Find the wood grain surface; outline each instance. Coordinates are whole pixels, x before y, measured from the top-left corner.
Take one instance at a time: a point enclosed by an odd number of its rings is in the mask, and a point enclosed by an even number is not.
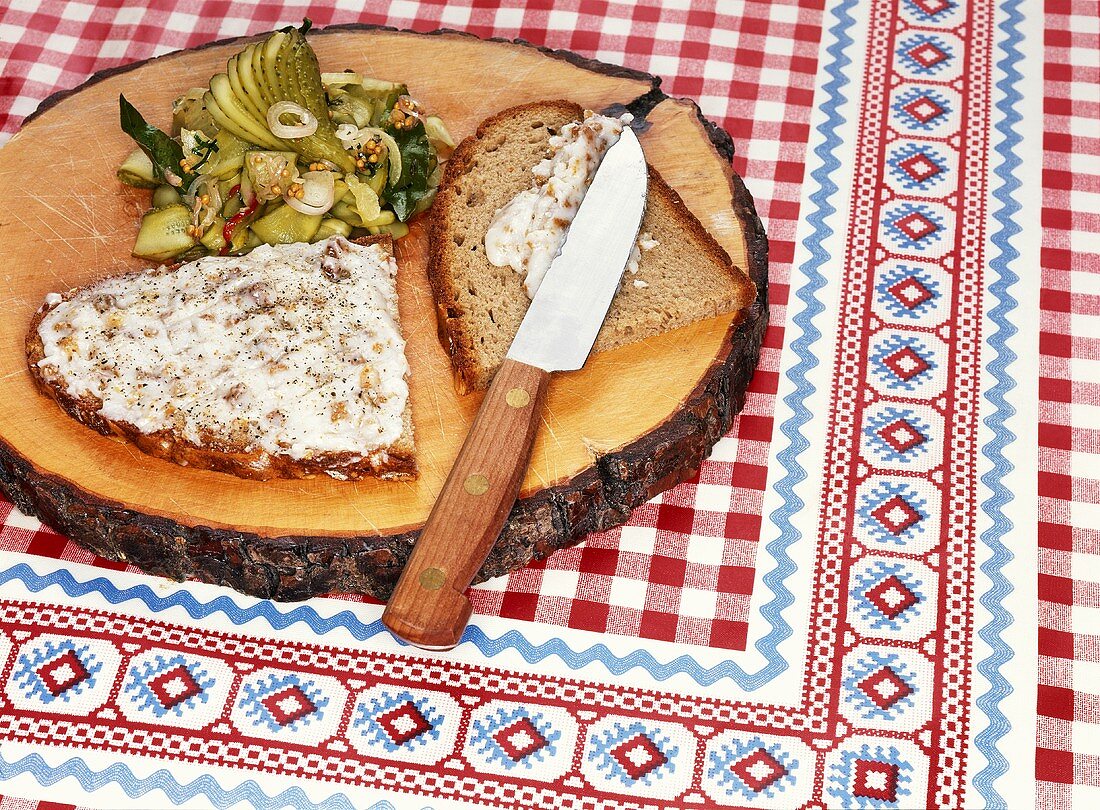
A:
[[[129,559],[160,574],[222,582],[257,595],[296,598],[328,590],[360,590],[386,596],[456,457],[482,396],[456,396],[446,355],[436,339],[433,305],[425,274],[425,236],[422,222],[398,245],[400,308],[408,349],[420,479],[412,482],[310,480],[255,482],[175,466],[84,428],[35,391],[25,365],[22,337],[44,295],[142,265],[128,255],[149,193],[118,185],[113,171],[132,145],[117,127],[117,98],[122,91],[151,121],[167,127],[171,100],[189,87],[203,85],[246,40],[166,56],[100,77],[46,106],[0,152],[0,193],[8,204],[0,216],[0,291],[7,315],[0,323],[0,483],[23,510],[35,513],[102,555]],[[596,110],[624,104],[649,123],[641,138],[648,157],[738,264],[756,280],[761,295],[750,311],[707,321],[631,346],[594,356],[583,371],[554,377],[517,506],[482,576],[501,573],[579,538],[587,531],[622,522],[636,504],[691,474],[740,406],[766,323],[766,243],[748,193],[729,167],[729,136],[701,119],[694,104],[664,98],[652,77],[517,43],[485,41],[452,32],[424,35],[380,29],[326,29],[310,36],[324,70],[351,68],[376,77],[403,80],[427,108],[444,117],[457,141],[495,110],[533,99],[564,97]],[[629,462],[624,482],[608,488],[615,461]]]

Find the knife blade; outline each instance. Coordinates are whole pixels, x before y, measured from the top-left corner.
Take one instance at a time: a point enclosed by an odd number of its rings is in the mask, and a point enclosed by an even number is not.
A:
[[[460,640],[473,609],[464,593],[496,542],[519,492],[541,419],[551,372],[581,369],[586,361],[616,293],[637,238],[645,206],[648,176],[644,155],[634,132],[627,127],[613,146],[607,151],[568,231],[563,248],[551,264],[492,383],[383,613],[382,622],[398,639],[428,650],[452,649]]]
[[[637,239],[646,201],[647,173],[644,155],[635,134],[627,126],[618,140],[606,153],[574,219],[561,252],[553,261],[534,298],[509,349],[507,357],[550,371],[570,371],[583,367],[621,281],[623,273]]]

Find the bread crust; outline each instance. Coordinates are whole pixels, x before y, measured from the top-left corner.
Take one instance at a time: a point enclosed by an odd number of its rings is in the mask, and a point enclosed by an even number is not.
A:
[[[130,442],[147,454],[190,468],[217,471],[252,480],[291,479],[308,478],[323,474],[342,480],[353,480],[371,476],[389,479],[412,479],[418,475],[412,439],[411,403],[407,403],[403,415],[404,428],[401,437],[390,447],[373,452],[362,458],[352,452],[322,453],[308,459],[298,459],[260,449],[246,450],[244,446],[222,437],[211,437],[208,443],[195,444],[170,429],[145,434],[129,422],[106,419],[99,412],[103,406],[102,399],[91,394],[74,399],[58,382],[44,377],[38,364],[45,355],[39,328],[44,318],[55,306],[102,282],[102,278],[67,292],[53,305],[43,304],[32,318],[25,342],[28,367],[37,389],[55,402],[71,417],[105,436]],[[393,255],[392,239],[388,236],[372,236],[352,240],[361,245],[381,244]]]
[[[470,319],[464,318],[453,277],[449,270],[453,263],[456,249],[451,233],[452,212],[459,200],[454,188],[475,164],[484,141],[498,125],[531,112],[559,116],[567,122],[584,118],[584,110],[579,104],[562,99],[527,103],[503,110],[484,120],[474,133],[459,144],[446,165],[435,202],[431,210],[428,229],[430,246],[427,272],[436,308],[437,334],[452,363],[456,389],[462,394],[487,388],[494,370],[485,368],[478,358],[476,350],[477,335],[469,328]],[[735,266],[727,253],[690,210],[678,193],[668,184],[654,167],[647,163],[650,197],[661,196],[672,206],[680,226],[691,232],[713,264],[721,267],[728,277],[737,304],[728,311],[735,311],[749,306],[756,298],[756,286],[742,269]]]

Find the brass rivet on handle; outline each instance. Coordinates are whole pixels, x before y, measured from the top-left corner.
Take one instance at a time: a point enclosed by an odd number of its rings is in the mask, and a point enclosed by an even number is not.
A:
[[[420,584],[424,589],[434,591],[442,587],[446,579],[446,575],[444,571],[438,568],[432,567],[423,570],[420,574],[419,579]]]
[[[478,496],[485,494],[489,488],[489,482],[486,476],[479,474],[472,474],[465,479],[464,484],[465,491],[471,495]]]
[[[511,388],[506,395],[506,401],[509,406],[516,409],[525,407],[530,403],[531,399],[529,392],[521,388]]]

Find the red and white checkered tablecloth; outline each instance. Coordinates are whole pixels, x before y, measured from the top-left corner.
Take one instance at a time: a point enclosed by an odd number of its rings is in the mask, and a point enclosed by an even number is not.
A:
[[[1039,396],[1039,670],[1037,754],[1038,803],[1049,808],[1081,807],[1097,800],[1084,788],[1100,786],[1100,529],[1100,271],[1100,18],[1095,3],[1047,1],[1044,43],[1042,270]]]
[[[169,585],[92,555],[4,503],[0,513],[0,791],[0,810],[39,806],[312,806],[765,807],[1023,806],[1100,807],[1100,433],[1092,426],[1100,409],[1100,23],[1095,3],[1067,0],[844,0],[608,2],[231,3],[219,0],[130,3],[8,0],[0,6],[0,144],[49,93],[76,86],[95,71],[217,39],[260,32],[310,17],[317,26],[360,21],[425,31],[443,27],[530,41],[658,74],[668,95],[691,97],[734,137],[734,167],[753,194],[770,239],[771,325],[744,412],[695,478],[636,511],[629,524],[474,591],[478,636],[448,657],[414,656],[377,633],[377,607],[347,596],[299,607],[272,605],[202,585]]]
[[[0,24],[19,27],[20,35],[7,56],[0,107],[0,137],[11,135],[42,98],[57,89],[74,86],[95,71],[220,38],[264,31],[310,15],[317,26],[350,22],[385,24],[422,31],[456,26],[481,36],[519,36],[551,47],[569,49],[662,76],[667,94],[698,99],[705,113],[725,126],[740,146],[734,165],[759,199],[759,214],[768,222],[771,247],[772,318],[760,366],[738,427],[722,442],[695,482],[683,485],[663,500],[636,513],[631,525],[650,529],[624,538],[617,529],[472,593],[477,612],[655,639],[744,649],[774,396],[777,382],[788,268],[791,259],[820,30],[820,7],[761,3],[748,3],[744,17],[714,11],[581,4],[575,11],[510,8],[459,8],[454,4],[389,4],[388,12],[349,12],[323,7],[198,5],[160,3],[108,13],[79,4],[10,6]],[[8,548],[87,562],[88,552],[47,531],[7,536]]]

